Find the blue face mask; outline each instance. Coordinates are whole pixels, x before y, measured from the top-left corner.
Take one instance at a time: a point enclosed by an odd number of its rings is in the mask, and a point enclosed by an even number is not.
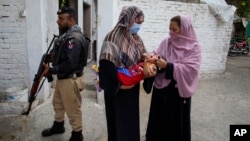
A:
[[[134,23],[133,27],[130,29],[130,33],[132,34],[136,34],[140,29],[140,24]]]

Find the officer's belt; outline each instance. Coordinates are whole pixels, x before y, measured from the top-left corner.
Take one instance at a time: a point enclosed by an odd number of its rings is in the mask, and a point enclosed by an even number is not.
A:
[[[72,78],[81,77],[83,74],[83,72],[78,72],[80,73],[74,73],[69,75],[62,78],[59,79],[65,79]]]

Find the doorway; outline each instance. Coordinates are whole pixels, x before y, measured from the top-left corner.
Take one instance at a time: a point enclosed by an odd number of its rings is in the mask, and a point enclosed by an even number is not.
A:
[[[91,40],[91,27],[92,29],[91,24],[91,5],[87,4],[88,3],[83,3],[83,30],[84,34],[88,36]],[[88,59],[91,60],[92,60],[93,56],[93,54],[92,43],[89,44],[88,55]]]

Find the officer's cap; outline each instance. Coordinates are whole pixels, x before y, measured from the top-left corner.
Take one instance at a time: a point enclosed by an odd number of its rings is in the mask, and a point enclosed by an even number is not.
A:
[[[57,11],[58,16],[60,14],[65,14],[66,13],[72,15],[70,14],[75,13],[75,10],[73,8],[67,7],[63,7]]]

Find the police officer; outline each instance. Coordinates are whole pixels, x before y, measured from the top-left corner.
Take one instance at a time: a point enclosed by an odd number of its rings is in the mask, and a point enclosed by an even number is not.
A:
[[[65,114],[66,112],[70,124],[73,130],[71,136],[70,141],[83,141],[82,126],[82,114],[81,105],[82,101],[80,93],[84,89],[83,70],[85,65],[86,67],[88,47],[88,42],[83,35],[80,28],[76,23],[76,13],[74,9],[66,7],[63,7],[57,12],[58,18],[57,22],[60,30],[60,35],[54,44],[54,47],[51,53],[53,57],[52,67],[45,65],[44,66],[49,68],[49,73],[46,75],[56,74],[57,76],[56,84],[53,99],[53,105],[55,113],[54,118],[54,122],[51,128],[43,130],[42,135],[44,137],[53,135],[54,134],[60,134],[65,132],[64,124]]]

